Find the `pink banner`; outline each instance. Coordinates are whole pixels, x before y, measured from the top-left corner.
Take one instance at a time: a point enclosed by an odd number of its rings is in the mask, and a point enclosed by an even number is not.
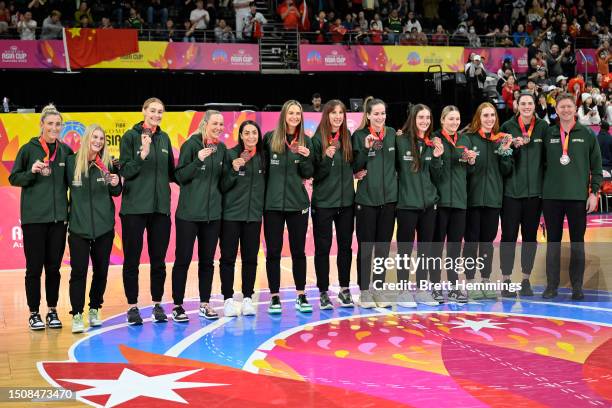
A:
[[[512,67],[516,73],[526,73],[529,65],[527,48],[466,48],[464,51],[464,58],[467,63],[470,54],[475,53],[481,56],[487,70],[492,73],[497,73],[505,59],[510,59],[512,62]]]
[[[596,49],[581,49],[580,51],[576,50],[576,72],[584,75],[585,71],[590,74],[597,73],[596,54]]]
[[[300,45],[300,67],[302,71],[368,71],[367,64],[358,62],[354,52],[356,48],[349,47],[338,45]]]
[[[58,40],[25,41],[19,40],[0,40],[0,69],[65,69],[66,65],[62,41]]]
[[[201,44],[202,50],[202,58],[199,64],[190,69],[203,70],[259,71],[260,67],[259,56],[259,49],[258,45],[252,44]],[[176,46],[182,45],[184,43],[170,43]]]

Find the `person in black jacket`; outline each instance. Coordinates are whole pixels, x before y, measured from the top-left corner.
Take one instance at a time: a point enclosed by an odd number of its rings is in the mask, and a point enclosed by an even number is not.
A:
[[[81,145],[76,155],[69,156],[66,166],[66,176],[70,189],[69,237],[70,259],[71,268],[69,292],[72,309],[72,333],[84,332],[83,310],[85,302],[86,282],[87,273],[90,257],[93,273],[89,297],[89,310],[88,317],[90,328],[103,325],[100,312],[106,287],[108,270],[115,232],[115,207],[112,197],[120,196],[122,187],[117,171],[112,165],[110,155],[106,146],[104,129],[95,124],[87,127],[81,141]]]
[[[312,312],[312,307],[308,302],[304,293],[306,281],[306,265],[305,246],[310,202],[303,181],[312,177],[314,172],[312,161],[312,143],[309,137],[304,134],[303,108],[296,100],[288,100],[283,106],[276,129],[267,133],[264,137],[264,149],[268,159],[267,172],[267,183],[264,214],[264,232],[266,244],[266,269],[271,296],[268,312],[272,314],[280,314],[282,310],[279,293],[280,287],[280,265],[285,223],[287,228],[292,259],[293,274],[297,295],[294,307],[301,312]]]
[[[335,224],[337,248],[337,266],[340,288],[338,298],[342,307],[350,307],[354,306],[349,287],[349,283],[352,259],[352,239],[354,227],[354,187],[352,167],[353,156],[350,132],[347,125],[345,104],[338,100],[331,100],[324,105],[321,121],[312,139],[315,169],[312,198],[312,208],[313,230],[315,245],[315,267],[320,295],[320,309],[332,309],[333,305],[327,293],[329,284],[329,257],[333,235],[333,226]]]
[[[120,214],[122,226],[122,238],[124,253],[123,276],[124,289],[129,307],[127,314],[127,320],[129,325],[141,325],[142,319],[138,306],[139,285],[138,280],[140,259],[142,250],[144,232],[147,231],[148,251],[150,260],[151,294],[153,303],[152,318],[154,322],[167,322],[167,317],[164,310],[160,305],[163,295],[166,272],[165,258],[169,243],[171,227],[170,212],[170,182],[174,181],[174,156],[169,136],[159,127],[165,110],[163,103],[158,98],[149,98],[143,105],[142,111],[144,119],[126,132],[120,142],[120,174],[124,180],[124,186]]]
[[[220,247],[221,255],[220,262],[221,290],[225,300],[224,311],[225,316],[235,315],[239,313],[233,301],[233,291],[235,263],[239,244],[240,244],[243,300],[241,311],[243,315],[255,315],[255,308],[252,301],[257,268],[265,193],[266,176],[265,171],[266,162],[260,128],[258,124],[251,120],[245,120],[239,127],[239,142],[234,148],[226,150],[221,188],[223,195],[223,218],[220,237]]]

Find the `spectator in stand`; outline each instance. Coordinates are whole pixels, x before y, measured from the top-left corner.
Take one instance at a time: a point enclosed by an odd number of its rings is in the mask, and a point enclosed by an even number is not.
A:
[[[544,120],[549,124],[554,123],[554,119],[552,116],[554,112],[554,108],[550,107],[547,102],[547,96],[543,93],[539,95],[538,100],[536,107],[535,113],[538,118]]]
[[[399,44],[402,45],[414,45],[414,46],[418,45],[418,40],[417,36],[418,32],[414,26],[412,32],[408,33],[402,33]]]
[[[93,19],[90,8],[88,6],[87,2],[84,1],[80,3],[78,10],[76,10],[74,14],[75,22],[75,27],[81,27],[82,19],[83,16],[86,16],[88,18],[88,22],[89,24],[93,24]]]
[[[345,40],[345,36],[347,32],[346,28],[342,24],[341,18],[336,18],[335,22],[329,28],[331,36],[331,41],[335,44],[342,44]]]
[[[505,103],[506,107],[505,113],[505,119],[509,119],[512,114],[514,103],[514,95],[515,91],[520,91],[519,87],[516,83],[516,79],[514,76],[510,75],[507,79],[502,89],[502,98]]]
[[[80,28],[92,28],[91,22],[87,16],[88,15],[82,15],[81,18],[79,25]]]
[[[413,27],[413,33],[415,33],[416,37],[417,45],[422,46],[424,46],[428,44],[428,38],[426,34],[422,31],[420,32],[416,31],[416,29],[417,28]]]
[[[392,10],[388,18],[384,22],[384,29],[387,34],[387,39],[389,44],[398,44],[399,42],[400,36],[403,30],[403,24],[402,20],[399,16],[397,10]]]
[[[184,28],[185,32],[184,36],[182,40],[184,42],[192,42],[192,43],[196,42],[195,35],[195,25],[190,22],[192,21],[188,20],[187,19],[184,23]]]
[[[145,22],[135,8],[130,8],[129,15],[129,17],[126,23],[126,27],[129,28],[133,29],[137,29],[139,30],[143,28]]]
[[[607,97],[605,93],[599,93],[599,92],[595,95],[593,95],[594,101],[598,110],[600,118],[601,118],[603,122],[607,117]]]
[[[41,21],[49,15],[48,6],[45,0],[31,0],[28,4],[26,9],[23,11],[30,11],[32,14],[32,18],[37,21]]]
[[[370,32],[369,30],[371,42],[373,44],[383,44],[383,35],[384,33],[383,28],[383,24],[378,14],[375,14],[374,18],[370,25]]]
[[[578,109],[578,119],[579,123],[586,126],[593,125],[598,125],[601,121],[597,107],[594,104],[592,95],[589,93],[583,93],[581,96],[582,101],[582,105]]]
[[[612,170],[612,137],[609,133],[609,123],[606,121],[602,121],[600,125],[600,130],[597,136],[597,140],[599,145],[602,156],[602,166],[605,170],[610,171]]]
[[[224,19],[219,19],[217,25],[214,30],[215,41],[219,43],[226,43],[235,42],[235,37],[232,31],[231,27],[229,27]]]
[[[523,24],[519,24],[518,23],[516,32],[514,32],[513,37],[513,42],[516,47],[528,47],[532,42],[532,40],[530,36],[525,32],[525,28]]]
[[[479,55],[474,55],[473,60],[466,65],[465,72],[470,100],[471,106],[470,112],[474,112],[476,107],[480,105],[480,103],[484,101],[484,86],[487,75],[486,69],[482,63],[481,56]]]
[[[195,31],[203,33],[207,28],[210,21],[210,16],[207,10],[204,9],[204,5],[203,0],[197,0],[195,9],[191,11],[190,16],[190,20]]]
[[[514,0],[513,2],[512,0],[512,5],[513,9],[512,10],[511,19],[513,23],[518,20],[522,21],[525,19],[526,15],[526,7],[527,1],[525,0]]]
[[[610,74],[609,65],[612,60],[612,55],[609,49],[609,42],[604,42],[596,51],[596,57],[597,69],[598,73],[602,75],[602,79]]]
[[[569,45],[573,43],[573,39],[571,37],[568,32],[568,27],[566,23],[562,23],[560,29],[560,30],[556,35],[554,41],[560,48],[561,49],[563,49]]]
[[[449,38],[448,33],[444,30],[443,26],[439,24],[440,25],[437,25],[435,33],[433,33],[432,38],[431,45],[438,45],[443,46],[448,45]]]
[[[470,25],[467,36],[468,42],[468,46],[471,48],[480,48],[481,46],[481,42],[479,37],[476,33],[475,27]]]
[[[321,9],[318,14],[312,27],[314,31],[315,35],[315,43],[323,43],[327,42],[327,35],[329,31],[329,26],[328,22],[325,17],[326,17],[326,12]]]
[[[10,20],[10,12],[6,5],[4,1],[0,1],[0,34],[7,32],[9,28]]]
[[[422,31],[421,23],[416,19],[415,14],[412,10],[408,13],[408,17],[406,21],[404,32],[408,32],[408,33],[412,32],[412,28],[415,27],[419,33],[420,32]]]
[[[19,34],[21,40],[34,40],[36,39],[35,35],[35,31],[37,26],[37,22],[32,19],[32,14],[30,11],[26,11],[25,13],[21,15],[18,23],[17,24],[17,31]]]
[[[102,29],[112,29],[114,28],[111,22],[109,17],[104,16],[103,18],[102,16],[101,22],[99,28]]]
[[[245,23],[249,17],[250,13],[250,4],[252,0],[233,0],[233,6],[235,13],[235,20],[236,36],[240,41],[243,37]]]
[[[611,34],[608,26],[603,26],[598,36],[599,38],[599,44],[603,44],[606,42],[611,43],[612,41],[612,32]]]
[[[365,13],[361,10],[358,14],[357,25],[361,32],[366,33],[370,29],[368,21],[365,17]]]
[[[60,20],[61,16],[60,12],[54,9],[49,16],[43,21],[42,28],[40,39],[45,40],[62,39],[62,33],[63,27]]]
[[[560,51],[558,44],[553,44],[548,55],[546,59],[546,63],[550,76],[555,78],[563,73],[561,62],[564,56],[571,51],[571,47],[569,46]]]
[[[257,41],[263,37],[263,25],[268,23],[263,14],[257,11],[256,3],[251,2],[250,7],[250,13],[245,22],[244,31],[244,37],[251,40]]]
[[[375,10],[379,8],[379,1],[377,0],[362,0],[362,4],[366,19],[370,20],[371,19],[372,19],[375,14]]]
[[[287,0],[278,7],[277,12],[283,22],[284,28],[288,30],[294,30],[298,28],[301,20],[301,15],[299,11],[295,6],[294,0]]]
[[[573,95],[575,99],[577,107],[579,107],[582,101],[580,96],[585,92],[585,88],[586,86],[582,74],[577,74],[576,77],[571,79],[568,83],[567,87],[567,91]]]
[[[347,15],[346,13],[345,19],[342,23],[342,26],[349,32],[353,31],[355,28],[355,24],[354,17],[352,13],[348,13]]]
[[[516,78],[516,75],[513,68],[512,62],[512,58],[508,57],[506,57],[503,61],[501,66],[497,73],[498,77],[504,76],[505,80],[509,77],[508,72],[509,71],[511,75],[515,76]],[[500,93],[501,91],[501,86],[500,88]]]
[[[501,31],[496,35],[495,42],[496,46],[501,47],[512,47],[514,44],[510,34],[510,28],[507,24],[505,25],[504,25]]]
[[[131,6],[128,1],[120,0],[111,0],[109,8],[111,11],[113,20],[115,21],[118,27],[124,27],[124,16],[129,14],[129,10]]]
[[[525,90],[525,92],[532,94],[537,99],[539,95],[538,88],[535,82],[536,81],[532,79],[528,79],[527,84]]]
[[[462,22],[458,26],[456,30],[453,34],[450,40],[450,45],[455,46],[465,46],[468,44],[467,29],[467,24]]]
[[[179,34],[175,28],[174,22],[173,20],[169,18],[166,22],[166,30],[163,31],[162,35],[162,39],[163,41],[172,42],[178,42],[182,41],[182,39]]]
[[[555,80],[556,84],[557,87],[562,89],[565,92],[567,92],[567,88],[568,82],[567,84],[568,77],[562,75],[558,75]]]
[[[505,71],[501,72],[501,67],[497,74],[498,78],[499,78],[497,83],[496,85],[496,89],[499,95],[502,95],[503,87],[505,86],[507,81],[511,76],[515,77],[515,83],[516,81],[516,76],[512,70],[507,68]]]
[[[312,96],[310,105],[305,105],[303,108],[303,112],[322,112],[322,99],[320,94],[315,92]]]
[[[148,5],[146,9],[147,13],[147,24],[150,29],[157,24],[165,28],[169,13],[167,5],[165,0],[147,0]]]
[[[207,27],[212,27],[216,26],[217,16],[217,12],[215,6],[215,1],[217,0],[208,0],[206,4],[205,9],[208,13],[209,15],[209,22],[207,23]],[[228,4],[223,5],[224,1],[229,2],[229,0],[225,0],[220,2],[221,6],[227,9],[228,5]]]

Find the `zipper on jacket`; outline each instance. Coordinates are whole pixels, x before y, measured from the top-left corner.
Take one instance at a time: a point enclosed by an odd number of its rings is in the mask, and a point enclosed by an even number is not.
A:
[[[425,160],[421,160],[422,166],[423,166],[420,170],[420,174],[418,175],[419,177],[421,189],[421,196],[423,204],[423,209],[425,209],[426,208],[425,197],[423,180],[425,168]]]
[[[485,198],[488,179],[489,167],[489,154],[488,152],[490,147],[487,139],[484,144],[486,147],[486,160],[485,175],[483,188],[482,199],[482,206],[485,206]]]
[[[207,216],[207,222],[210,222],[210,198],[212,187],[212,182],[213,174],[215,170],[215,164],[216,162],[213,156],[217,153],[214,153],[209,156],[212,163],[211,164],[211,171],[208,173],[210,174],[209,178],[209,182],[207,198],[207,204],[206,208]]]
[[[94,216],[93,206],[92,193],[92,176],[93,175],[89,174],[89,186],[88,193],[90,212],[90,219],[92,230],[92,239],[95,239],[96,235],[95,233]],[[91,172],[89,170],[88,168],[88,172],[91,173]]]
[[[383,184],[382,182],[383,190],[383,201],[382,205],[386,204],[386,200],[385,171],[385,154],[384,143],[383,141],[382,154],[382,172]]]
[[[158,164],[159,158],[157,154],[158,153],[157,151],[156,144],[153,137],[151,139],[151,143],[153,146],[153,154],[155,161],[155,167],[154,188],[154,202],[153,211],[154,213],[157,208],[157,203],[158,199],[157,194],[158,170]]]
[[[345,164],[344,161],[344,157],[342,157],[340,163],[340,188],[341,192],[340,203],[339,202],[340,207],[342,207],[344,203],[344,183],[343,177],[344,179],[344,168]]]
[[[254,171],[251,171],[250,178],[250,182],[248,200],[248,205],[246,221],[249,222],[250,213],[251,205],[251,198],[254,181]],[[247,172],[247,168],[245,164],[245,173]]]
[[[290,151],[288,151],[286,147],[285,150],[285,154],[286,152],[285,159],[285,164],[284,168],[285,170],[284,174],[283,187],[282,210],[284,213],[285,209],[285,199],[286,195],[287,177],[287,166],[288,164]]]
[[[530,181],[529,162],[529,158],[528,149],[526,149],[527,167],[527,196],[529,199],[530,195]]]
[[[55,172],[56,171],[52,170],[52,175],[51,179],[52,183],[53,201],[53,203],[54,222],[58,221],[56,205],[56,201],[55,182]],[[56,141],[56,149],[60,149],[59,143],[60,142]],[[50,162],[49,166],[52,167],[54,162]],[[55,157],[58,157],[57,153]]]

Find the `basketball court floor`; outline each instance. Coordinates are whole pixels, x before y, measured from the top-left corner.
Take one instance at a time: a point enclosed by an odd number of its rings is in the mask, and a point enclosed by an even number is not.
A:
[[[144,326],[127,326],[120,265],[111,268],[103,312],[104,325],[77,335],[70,332],[68,288],[69,267],[64,268],[59,308],[64,329],[29,332],[22,271],[2,272],[0,290],[0,378],[7,401],[7,389],[61,387],[74,393],[71,400],[30,402],[20,401],[2,402],[0,406],[72,407],[86,405],[100,407],[255,407],[278,406],[375,407],[612,407],[612,245],[612,216],[589,216],[584,302],[570,301],[571,290],[564,288],[553,302],[540,297],[545,281],[544,250],[539,250],[532,281],[537,295],[529,298],[478,302],[461,305],[448,303],[435,307],[377,309],[339,308],[319,311],[312,256],[308,261],[308,296],[314,311],[307,315],[294,310],[290,258],[283,258],[283,315],[267,315],[265,260],[261,253],[256,288],[257,316],[227,318],[222,316],[223,300],[219,294],[212,298],[222,317],[214,322],[197,316],[197,263],[192,264],[188,285],[188,323],[151,323],[148,301],[148,268],[141,267],[141,301]],[[166,313],[171,314],[170,282],[167,278],[165,302]],[[219,293],[218,275],[216,271],[213,293]],[[521,282],[516,268],[512,281]],[[332,301],[339,288],[331,287]],[[567,270],[564,265],[562,274],[567,282]],[[331,281],[337,282],[334,267]]]

